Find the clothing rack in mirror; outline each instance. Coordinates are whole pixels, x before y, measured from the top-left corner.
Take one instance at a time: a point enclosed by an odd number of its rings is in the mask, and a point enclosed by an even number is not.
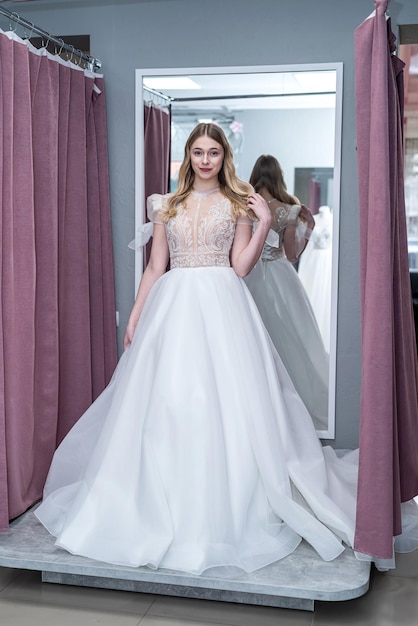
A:
[[[170,103],[175,100],[174,98],[152,88],[145,85],[143,85],[143,90],[150,94],[151,95],[160,98],[168,103]]]
[[[70,60],[75,57],[85,64],[85,69],[88,69],[94,72],[99,70],[101,67],[101,61],[89,55],[69,44],[65,42],[62,38],[52,35],[46,31],[36,26],[31,22],[20,17],[16,12],[12,12],[0,6],[0,14],[8,18],[10,26],[10,30],[16,30],[18,26],[22,27],[24,30],[24,34],[23,38],[29,39],[35,34],[46,40],[45,48],[50,43],[56,44],[57,48],[55,54],[61,55],[62,51],[66,51],[70,56]],[[15,28],[13,29],[11,25],[12,21],[15,25]]]

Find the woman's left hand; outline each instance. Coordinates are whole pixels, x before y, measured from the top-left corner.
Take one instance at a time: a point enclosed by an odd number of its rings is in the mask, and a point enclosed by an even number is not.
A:
[[[272,215],[269,207],[265,199],[259,194],[254,192],[254,193],[248,195],[247,204],[248,209],[252,210],[253,212],[260,222],[262,222],[270,226],[272,219]]]

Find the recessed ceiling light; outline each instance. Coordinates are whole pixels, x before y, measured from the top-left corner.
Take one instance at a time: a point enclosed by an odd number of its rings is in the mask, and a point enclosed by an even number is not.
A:
[[[300,85],[305,89],[314,92],[336,91],[336,73],[333,71],[313,71],[309,72],[295,72],[293,76],[299,85]]]
[[[144,78],[144,83],[147,87],[158,90],[161,89],[187,89],[189,90],[202,88],[197,83],[188,77],[184,76],[162,76],[160,77],[148,77]]]

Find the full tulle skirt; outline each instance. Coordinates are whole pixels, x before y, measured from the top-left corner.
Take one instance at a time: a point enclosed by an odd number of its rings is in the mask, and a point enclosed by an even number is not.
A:
[[[317,430],[328,431],[329,373],[329,358],[310,301],[294,267],[286,258],[282,258],[266,261],[260,260],[245,280],[256,303],[265,326],[287,370],[298,393],[307,407]]]
[[[331,304],[332,282],[332,246],[325,248],[316,248],[310,240],[307,246],[301,257],[298,268],[298,274],[307,294],[315,316],[326,349],[329,353],[330,348],[331,332]]]
[[[199,574],[211,568],[230,566],[250,573],[293,552],[303,538],[312,545],[322,559],[332,560],[354,541],[357,473],[357,450],[340,459],[331,447],[321,445],[310,416],[273,345],[244,281],[231,268],[219,267],[170,270],[155,283],[147,299],[131,345],[121,357],[110,384],[74,426],[55,453],[46,484],[43,501],[35,511],[38,518],[56,539],[56,545],[74,554],[114,564],[169,569]]]

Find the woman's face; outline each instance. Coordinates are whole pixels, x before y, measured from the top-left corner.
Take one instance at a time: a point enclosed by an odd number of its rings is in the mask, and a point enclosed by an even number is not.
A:
[[[191,166],[195,174],[195,181],[198,180],[202,182],[213,181],[218,180],[218,175],[223,165],[224,153],[223,147],[217,142],[206,135],[203,135],[194,141],[190,149]]]

